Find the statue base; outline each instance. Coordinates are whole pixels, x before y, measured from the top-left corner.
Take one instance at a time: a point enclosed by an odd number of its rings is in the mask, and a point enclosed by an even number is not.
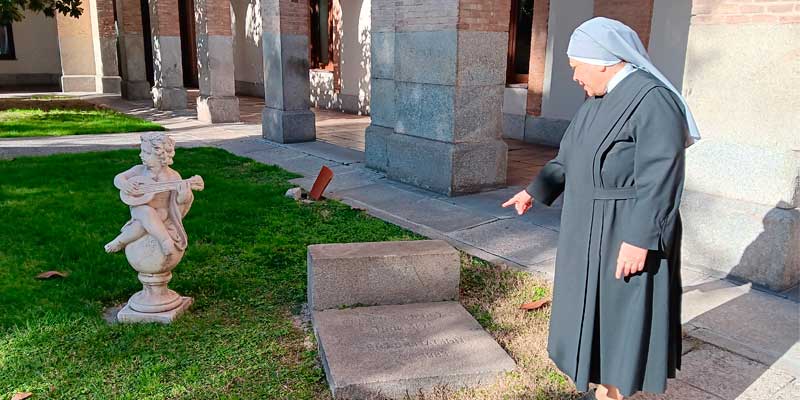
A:
[[[121,323],[151,323],[153,322],[165,324],[169,324],[175,320],[193,304],[193,298],[189,297],[181,297],[179,306],[169,311],[148,313],[140,312],[133,310],[127,303],[117,314],[117,321]]]

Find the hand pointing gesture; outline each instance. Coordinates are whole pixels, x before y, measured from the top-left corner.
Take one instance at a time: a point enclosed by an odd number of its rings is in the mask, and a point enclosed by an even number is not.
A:
[[[512,205],[514,206],[516,210],[518,215],[522,215],[526,212],[531,208],[533,203],[533,197],[524,190],[522,190],[516,194],[509,200],[502,204],[502,207],[506,208]]]

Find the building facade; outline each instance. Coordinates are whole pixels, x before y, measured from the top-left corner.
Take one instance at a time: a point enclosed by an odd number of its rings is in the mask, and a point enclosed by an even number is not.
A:
[[[64,91],[119,93],[130,99],[151,99],[160,110],[186,108],[186,88],[198,88],[198,118],[212,122],[238,120],[237,94],[264,97],[263,136],[282,143],[315,140],[313,106],[372,116],[366,135],[367,166],[386,172],[388,177],[451,196],[505,186],[507,150],[503,137],[556,146],[585,93],[573,82],[565,51],[573,28],[595,15],[622,20],[638,32],[654,62],[687,98],[704,139],[687,150],[687,176],[683,204],[686,262],[781,291],[800,282],[800,98],[793,89],[800,80],[800,0],[136,0],[89,0],[80,19],[29,14],[24,21],[0,28],[0,85],[57,85]]]

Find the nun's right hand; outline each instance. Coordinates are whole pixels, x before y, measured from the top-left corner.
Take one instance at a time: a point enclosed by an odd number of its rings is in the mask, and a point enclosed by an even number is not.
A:
[[[533,201],[533,197],[524,190],[522,190],[516,194],[509,200],[502,204],[502,207],[506,208],[512,205],[514,206],[516,210],[518,215],[522,215],[526,212],[532,207]]]

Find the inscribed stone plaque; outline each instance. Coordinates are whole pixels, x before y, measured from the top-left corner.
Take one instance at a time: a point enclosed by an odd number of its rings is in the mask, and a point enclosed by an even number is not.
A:
[[[338,310],[314,311],[313,323],[330,388],[337,399],[403,398],[407,394],[414,395],[420,391],[428,392],[436,387],[460,388],[491,383],[499,374],[515,369],[515,363],[494,340],[458,302],[437,302],[400,305],[377,306]]]

